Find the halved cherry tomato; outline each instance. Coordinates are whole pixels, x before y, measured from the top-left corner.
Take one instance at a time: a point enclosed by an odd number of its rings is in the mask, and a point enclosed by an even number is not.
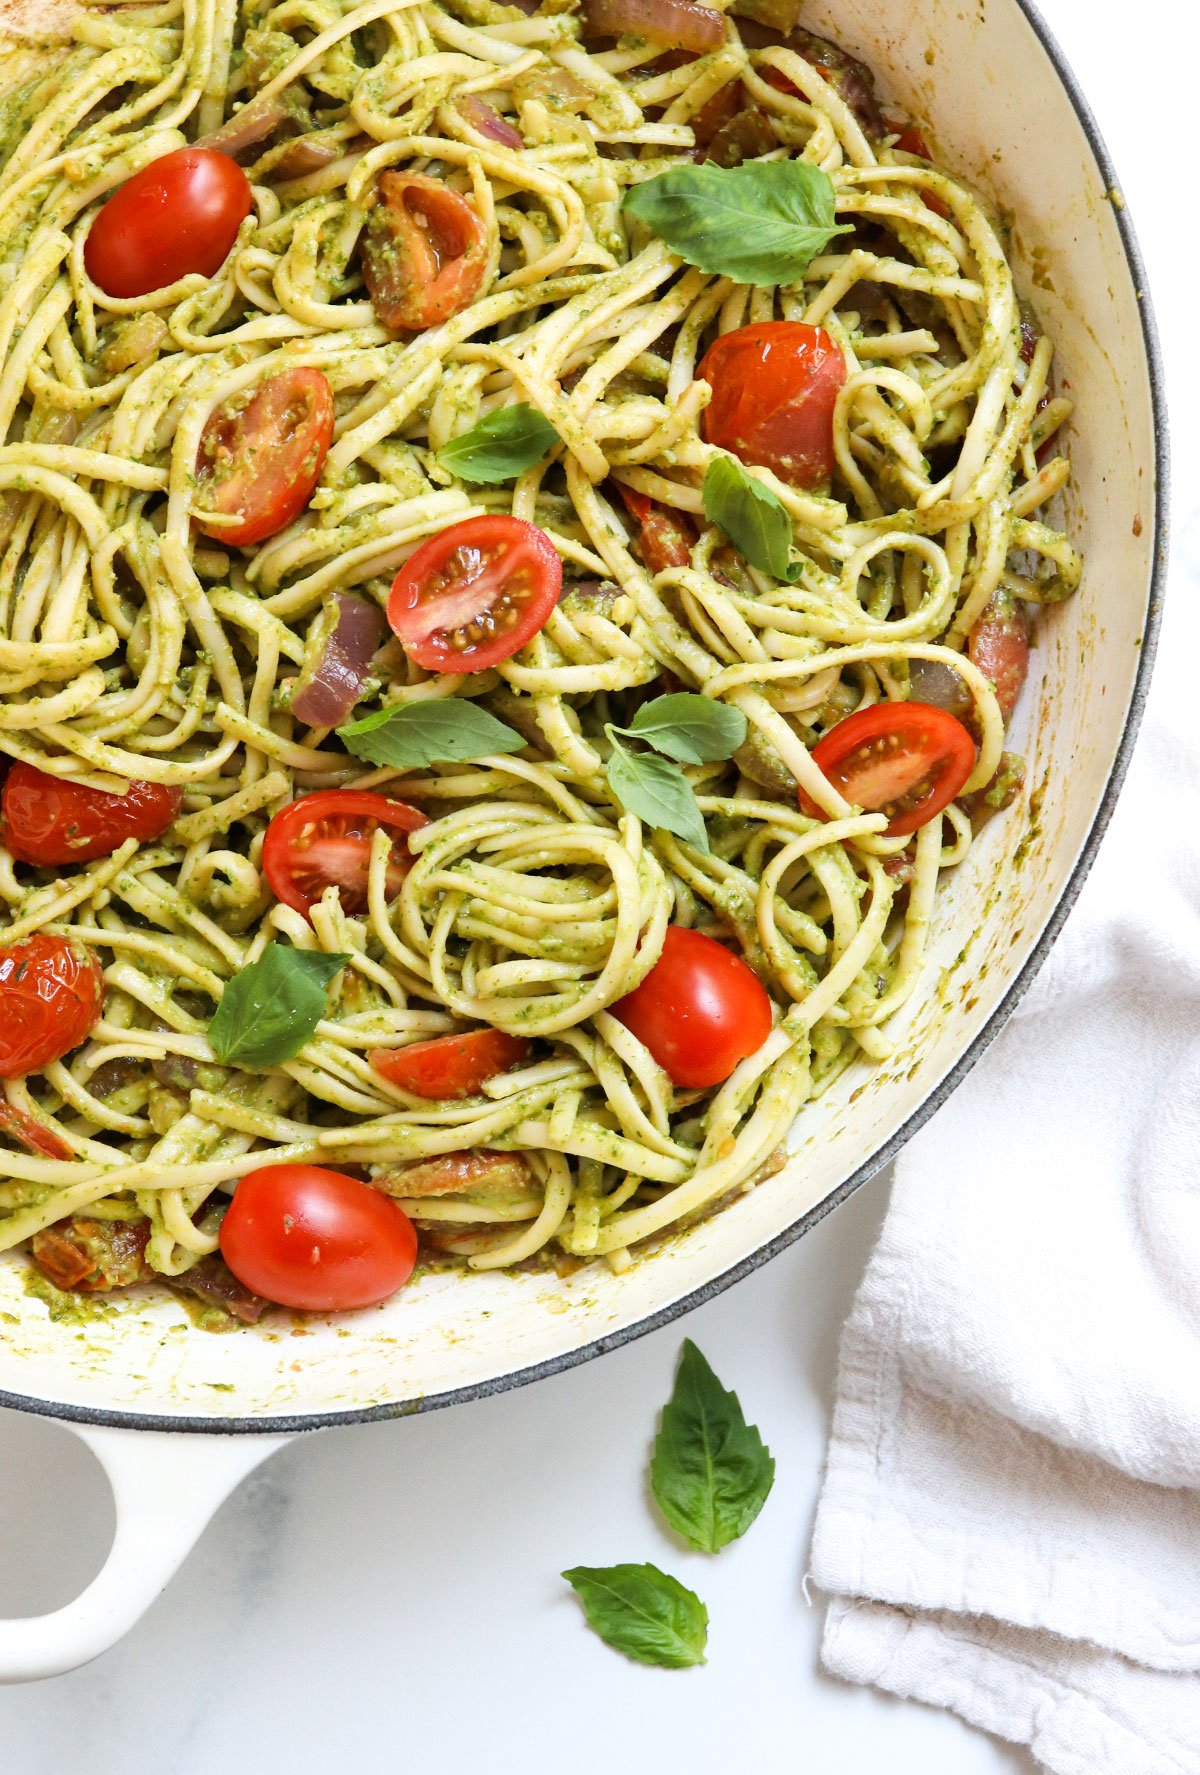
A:
[[[394,580],[388,606],[388,621],[410,659],[428,671],[461,673],[485,670],[511,657],[542,629],[557,604],[562,585],[562,562],[550,537],[535,525],[507,515],[475,517],[447,528],[420,545]]]
[[[740,328],[718,337],[708,351],[697,373],[713,387],[713,399],[702,416],[706,441],[734,453],[745,462],[767,467],[791,485],[808,488],[830,478],[834,464],[832,419],[836,400],[847,374],[844,355],[824,329],[799,322],[767,322]]]
[[[1007,593],[995,593],[970,633],[968,651],[971,662],[992,682],[1001,712],[1006,721],[1013,712],[1027,676],[1030,652],[1030,629],[1025,607]]]
[[[666,932],[660,957],[637,988],[611,1007],[612,1015],[628,1027],[679,1087],[707,1088],[725,1081],[740,1061],[759,1050],[772,1028],[772,1003],[760,980],[742,959],[713,939],[693,930],[672,926]]]
[[[0,949],[0,1078],[16,1078],[37,1072],[83,1042],[100,1018],[106,990],[100,965],[91,952],[65,938],[41,932]]]
[[[368,216],[362,252],[363,276],[380,324],[395,331],[420,331],[443,323],[472,302],[482,286],[487,266],[487,244],[483,224],[472,205],[440,181],[423,174],[383,171],[377,179],[375,199]]]
[[[105,294],[122,299],[141,296],[169,285],[191,272],[212,278],[229,254],[240,226],[253,207],[251,187],[244,171],[229,157],[209,148],[193,147],[171,151],[141,169],[115,191],[98,212],[85,242],[84,261],[88,274]]]
[[[638,524],[638,544],[645,566],[654,575],[669,567],[685,566],[689,564],[695,537],[685,518],[670,508],[623,484],[617,483],[621,499]]]
[[[417,1254],[417,1236],[410,1219],[386,1195],[343,1173],[307,1165],[277,1165],[250,1172],[240,1180],[220,1227],[220,1251],[235,1278],[257,1294],[281,1305],[308,1311],[342,1311],[376,1304],[397,1291],[410,1278]]]
[[[0,839],[16,860],[39,866],[54,866],[91,860],[111,853],[131,836],[144,843],[159,837],[180,813],[182,790],[137,779],[123,795],[110,794],[51,776],[20,760],[11,767],[0,797]]]
[[[273,374],[253,391],[221,405],[210,416],[201,435],[196,462],[197,501],[196,528],[212,538],[238,546],[250,546],[283,529],[303,511],[319,479],[333,436],[335,412],[332,388],[322,373],[312,367],[298,367]],[[208,513],[240,521],[209,523]]]
[[[889,133],[895,133],[896,139],[892,145],[898,151],[926,161],[932,161],[932,154],[921,131],[914,123],[893,119],[885,119]],[[942,199],[930,192],[922,192],[923,203],[944,219],[949,219],[951,212]]]
[[[836,725],[813,749],[812,756],[828,780],[852,803],[866,811],[889,815],[888,837],[911,833],[939,814],[961,792],[975,765],[975,745],[969,732],[953,715],[931,705],[911,701],[898,703],[884,702],[858,711]],[[815,818],[826,817],[801,789],[801,810]]]
[[[328,790],[304,796],[282,808],[269,822],[263,845],[262,868],[275,898],[305,915],[330,884],[339,887],[342,910],[353,917],[367,910],[371,843],[375,830],[381,827],[396,835],[387,871],[388,897],[397,894],[410,863],[403,836],[427,824],[426,816],[407,804],[367,791]]]
[[[423,1041],[396,1050],[372,1050],[368,1056],[371,1066],[388,1082],[419,1097],[432,1100],[464,1098],[477,1095],[483,1083],[525,1060],[530,1052],[529,1040],[490,1028]]]

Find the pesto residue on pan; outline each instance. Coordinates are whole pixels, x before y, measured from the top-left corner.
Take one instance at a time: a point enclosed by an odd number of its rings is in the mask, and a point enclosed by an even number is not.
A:
[[[108,795],[145,782],[179,801],[158,837],[41,869],[0,850],[0,958],[36,935],[67,939],[104,967],[104,1014],[82,1041],[0,1095],[0,1249],[27,1242],[83,1292],[163,1277],[219,1314],[256,1315],[218,1258],[221,1219],[240,1177],[280,1161],[348,1169],[400,1201],[433,1261],[628,1265],[632,1246],[681,1226],[776,1168],[795,1114],[856,1058],[889,1053],[888,1020],[917,986],[938,876],[964,859],[979,821],[1021,794],[1022,766],[1002,749],[1028,650],[1031,610],[1076,588],[1081,561],[1046,511],[1071,473],[1056,437],[1071,408],[1051,385],[1052,343],[1018,299],[997,224],[857,61],[804,30],[794,0],[744,0],[727,12],[661,0],[547,0],[539,7],[434,0],[161,0],[79,10],[71,44],[0,62],[0,514],[0,752]],[[465,519],[500,513],[539,527],[563,565],[563,597],[527,645],[483,672],[426,670],[377,618],[355,715],[458,700],[505,725],[509,748],[389,764],[293,709],[299,687],[322,679],[348,610],[387,606],[393,579],[417,547]],[[207,139],[246,169],[253,203],[220,267],[130,299],[106,294],[89,273],[84,246],[102,206],[140,167]],[[705,932],[745,959],[771,995],[766,1038],[716,1085],[675,1084],[630,1026],[610,1013],[657,963],[668,927]],[[856,711],[933,704],[968,731],[974,763],[951,803],[911,833],[831,789],[812,748]],[[780,322],[820,331],[836,361],[823,451],[737,447],[714,438],[714,385],[699,369],[718,338]],[[403,879],[389,833],[376,829],[357,910],[328,885],[306,912],[275,897],[262,869],[266,825],[301,794],[380,790],[422,812]],[[683,198],[658,221],[645,189],[665,173],[797,166],[794,281],[735,282],[683,228]],[[229,540],[239,441],[275,376],[315,369],[332,392],[334,442],[303,457],[312,497],[285,528],[243,546]],[[346,958],[334,980],[292,984],[312,1012],[298,1053],[209,1041],[215,1006],[273,943]],[[466,1097],[427,1098],[388,1081],[369,1056],[483,1024],[529,1043]],[[737,744],[709,736],[696,755],[636,724],[644,704],[692,692],[737,715]],[[439,308],[440,272],[470,265],[471,300]],[[711,47],[666,54],[664,7]],[[447,447],[515,405],[527,409],[462,452]],[[286,427],[307,425],[321,396],[297,392]],[[753,209],[771,180],[741,182]]]

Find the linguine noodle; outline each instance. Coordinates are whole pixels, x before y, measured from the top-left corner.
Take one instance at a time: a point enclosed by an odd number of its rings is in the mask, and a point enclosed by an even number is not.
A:
[[[721,48],[683,61],[633,37],[599,51],[555,0],[531,14],[488,0],[153,0],[80,10],[61,50],[8,49],[0,145],[0,751],[49,773],[118,794],[134,779],[183,789],[183,813],[159,840],[64,869],[31,870],[0,849],[0,943],[43,931],[73,936],[101,959],[108,991],[102,1018],[83,1047],[4,1089],[9,1105],[54,1131],[71,1158],[0,1149],[0,1249],[82,1211],[103,1222],[150,1217],[149,1267],[173,1278],[217,1249],[220,1215],[240,1176],[286,1159],[349,1168],[396,1196],[433,1250],[483,1269],[539,1258],[629,1263],[629,1250],[743,1191],[777,1163],[797,1111],[854,1059],[888,1054],[887,1021],[918,985],[937,878],[966,856],[980,799],[1001,770],[1005,723],[991,682],[966,654],[967,637],[997,592],[1050,603],[1078,585],[1080,559],[1044,511],[1070,475],[1066,456],[1041,451],[1070,409],[1050,388],[1051,341],[1026,331],[1001,237],[977,195],[949,173],[870,135],[816,62],[730,18]],[[347,590],[384,604],[395,572],[424,538],[479,513],[509,512],[546,530],[564,561],[567,593],[539,635],[496,670],[431,676],[390,640],[372,664],[371,692],[388,704],[468,696],[520,731],[524,752],[403,772],[367,765],[290,713],[290,688],[328,636],[330,599]],[[702,355],[716,333],[779,318],[820,323],[844,352],[849,373],[834,413],[834,491],[803,491],[756,470],[787,510],[803,570],[787,585],[740,561],[703,517]],[[834,182],[840,233],[789,289],[741,285],[688,266],[620,210],[628,187],[693,158],[697,112],[735,78],[768,134],[763,152],[820,166]],[[285,100],[298,132],[243,153],[255,204],[221,270],[122,301],[87,277],[82,246],[100,202],[142,165],[216,130],[253,97]],[[195,532],[197,449],[208,418],[279,367],[317,366],[336,395],[336,438],[306,516],[254,548],[228,548]],[[962,797],[910,839],[841,800],[809,756],[817,737],[853,710],[909,695],[914,671],[951,667],[970,699],[979,760]],[[610,1009],[657,960],[667,924],[693,925],[740,948],[776,1005],[773,1033],[719,1088],[679,1090]],[[484,224],[490,259],[479,299],[441,325],[398,338],[376,321],[357,253],[375,179],[387,167],[431,175],[469,199]],[[349,918],[330,888],[308,918],[273,899],[259,867],[266,821],[299,793],[348,786],[389,791],[426,813],[399,896],[389,897],[387,834],[375,836],[368,913]],[[664,679],[742,711],[749,734],[733,761],[687,767],[708,830],[709,854],[624,812],[605,783],[605,722],[621,723]],[[350,955],[314,1035],[295,1058],[260,1072],[216,1065],[205,1032],[225,986],[274,940]],[[482,1022],[535,1040],[530,1059],[463,1101],[425,1102],[385,1083],[366,1054]],[[512,484],[478,487],[454,478],[436,453],[488,413],[517,400],[541,410],[562,443]],[[619,484],[690,517],[699,536],[689,564],[650,574],[634,543]],[[489,1178],[420,1162],[482,1150],[523,1156]],[[519,150],[480,128],[493,112],[521,135]],[[799,812],[798,783],[830,817]]]

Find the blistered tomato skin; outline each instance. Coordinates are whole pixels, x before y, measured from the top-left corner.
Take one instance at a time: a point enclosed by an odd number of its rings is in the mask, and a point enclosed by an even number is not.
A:
[[[108,794],[49,775],[20,760],[10,768],[0,800],[0,840],[16,860],[40,867],[67,865],[109,855],[130,837],[144,843],[157,839],[177,817],[182,803],[182,790],[145,781],[134,781],[124,795]]]
[[[693,930],[674,926],[667,928],[660,957],[637,988],[610,1008],[613,1016],[630,1028],[676,1085],[685,1088],[708,1088],[723,1082],[742,1060],[757,1052],[772,1031],[772,1003],[760,980],[743,960],[715,940]]]
[[[767,322],[739,328],[717,337],[696,372],[713,387],[713,397],[701,420],[705,439],[752,465],[766,467],[792,486],[811,488],[830,479],[834,466],[833,416],[839,392],[847,379],[846,360],[826,330],[799,322]]]
[[[103,973],[94,955],[80,944],[41,932],[0,949],[0,1079],[19,1078],[38,1071],[78,1046],[87,1038],[102,1014],[105,992]]]
[[[388,170],[378,176],[374,203],[369,211],[362,251],[363,277],[380,324],[395,332],[416,332],[441,324],[469,305],[480,291],[488,268],[487,236],[473,205],[441,181],[425,175]]]
[[[196,147],[175,150],[144,166],[110,196],[95,217],[85,243],[84,262],[89,276],[105,294],[120,299],[136,298],[166,287],[190,273],[212,278],[228,257],[241,224],[253,207],[251,187],[244,171],[232,159],[212,149]]]
[[[343,1311],[375,1305],[396,1292],[410,1278],[417,1256],[417,1236],[411,1221],[391,1199],[368,1185],[342,1173],[310,1165],[276,1165],[247,1173],[240,1181],[220,1226],[220,1252],[236,1279],[255,1293],[280,1305],[306,1311]]]
[[[306,507],[319,480],[334,434],[335,408],[332,388],[324,374],[312,367],[296,367],[268,377],[242,404],[219,407],[210,417],[201,436],[197,459],[196,529],[223,543],[246,548],[270,537],[294,521]]]

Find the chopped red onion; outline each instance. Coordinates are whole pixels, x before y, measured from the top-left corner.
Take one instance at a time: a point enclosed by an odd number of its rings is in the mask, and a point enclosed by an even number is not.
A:
[[[481,134],[510,149],[519,150],[524,147],[524,141],[518,131],[485,102],[471,94],[458,101],[458,110],[468,124]]]
[[[687,0],[586,0],[586,30],[588,35],[611,36],[634,34],[654,43],[699,54],[718,48],[724,40],[724,21],[721,13]]]
[[[310,676],[302,673],[292,699],[292,712],[299,720],[312,727],[331,728],[344,722],[360,697],[372,657],[380,643],[384,628],[384,616],[376,605],[353,595],[338,593],[333,596],[338,612],[335,625]]]
[[[252,100],[218,128],[198,140],[195,146],[211,149],[235,159],[247,149],[257,144],[291,117],[291,113],[281,100],[275,99],[261,103],[257,100]]]

